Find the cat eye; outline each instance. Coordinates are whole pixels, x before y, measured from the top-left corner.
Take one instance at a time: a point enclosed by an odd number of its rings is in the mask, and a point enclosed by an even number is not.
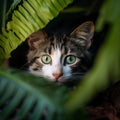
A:
[[[51,61],[52,60],[50,56],[48,55],[44,55],[41,57],[41,61],[45,64],[49,64]]]
[[[76,56],[72,55],[68,55],[70,56],[67,56],[65,60],[65,64],[72,64],[76,62]]]

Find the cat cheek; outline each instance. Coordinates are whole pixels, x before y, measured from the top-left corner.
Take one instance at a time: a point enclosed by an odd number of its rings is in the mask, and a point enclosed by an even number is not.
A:
[[[29,68],[29,72],[33,74],[34,75],[38,76],[42,76],[42,72],[38,70],[35,70],[31,68]]]
[[[63,71],[64,75],[63,73],[64,77],[67,77],[71,75],[71,70],[72,72],[71,67],[67,66],[65,66],[63,67]]]
[[[43,66],[42,70],[43,72],[43,76],[51,81],[54,81],[54,77],[52,75],[52,67],[49,65],[45,65],[47,66]]]

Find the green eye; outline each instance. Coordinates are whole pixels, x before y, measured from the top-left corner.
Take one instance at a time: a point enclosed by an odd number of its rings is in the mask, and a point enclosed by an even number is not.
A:
[[[45,64],[49,64],[50,63],[52,59],[51,58],[49,55],[43,55],[41,59],[41,61]]]
[[[70,55],[66,57],[66,59],[65,63],[68,64],[72,64],[76,62],[76,57],[74,55]]]

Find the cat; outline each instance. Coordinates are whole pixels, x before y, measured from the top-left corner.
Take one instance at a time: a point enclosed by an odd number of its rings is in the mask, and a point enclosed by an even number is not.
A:
[[[27,39],[29,47],[30,48],[28,53],[27,55],[27,59],[29,64],[28,69],[32,74],[46,78],[50,81],[52,81],[58,83],[64,83],[72,81],[75,81],[82,78],[83,75],[84,77],[84,73],[86,73],[89,67],[90,53],[88,49],[90,48],[92,41],[92,40],[94,33],[94,25],[92,21],[87,21],[80,25],[72,32],[68,35],[62,35],[59,37],[55,35],[51,36],[48,35],[44,30],[40,30],[31,34]]]

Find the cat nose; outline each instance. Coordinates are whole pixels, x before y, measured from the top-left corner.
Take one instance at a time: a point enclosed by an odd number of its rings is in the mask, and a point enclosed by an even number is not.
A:
[[[56,80],[60,78],[63,74],[62,72],[60,73],[54,73],[52,74]]]

